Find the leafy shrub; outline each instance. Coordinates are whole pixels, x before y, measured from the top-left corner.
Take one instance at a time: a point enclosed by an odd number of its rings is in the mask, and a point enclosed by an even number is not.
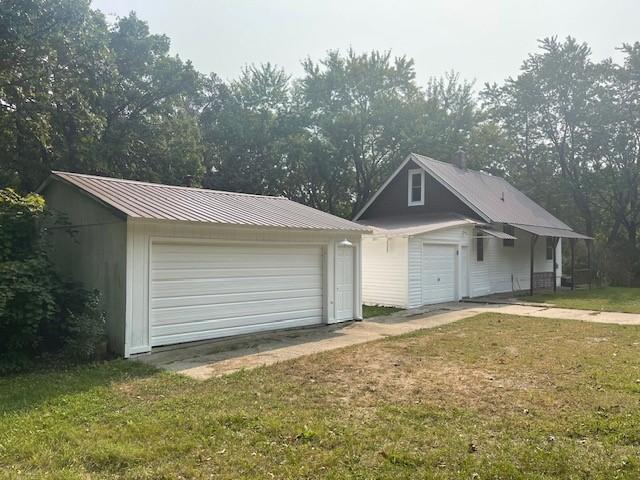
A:
[[[58,299],[60,323],[60,328],[57,332],[53,332],[47,337],[56,338],[66,358],[85,360],[95,358],[101,354],[99,350],[106,342],[106,315],[100,308],[101,296],[99,290],[88,291],[81,288],[76,284],[68,284],[64,285],[62,296]]]
[[[99,309],[99,293],[82,290],[78,285],[62,282],[56,273],[48,256],[49,248],[45,226],[53,220],[52,216],[45,208],[44,200],[39,195],[31,194],[23,197],[10,189],[0,190],[0,372],[16,371],[28,365],[33,358],[44,352],[64,352],[74,358],[91,358],[96,352],[96,348],[104,339],[105,316]]]
[[[10,189],[0,191],[0,357],[5,363],[11,360],[21,365],[36,351],[40,343],[40,327],[43,321],[50,319],[56,313],[56,306],[52,290],[53,286],[52,270],[40,231],[40,226],[46,216],[43,199],[36,195],[20,196]]]

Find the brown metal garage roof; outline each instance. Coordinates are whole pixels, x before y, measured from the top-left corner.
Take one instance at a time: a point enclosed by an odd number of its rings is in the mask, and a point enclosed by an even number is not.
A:
[[[281,197],[275,197],[159,184],[64,172],[54,171],[49,179],[39,190],[43,190],[51,180],[59,180],[78,188],[84,193],[131,218],[196,222],[220,224],[299,229],[349,231],[368,232],[369,228]]]

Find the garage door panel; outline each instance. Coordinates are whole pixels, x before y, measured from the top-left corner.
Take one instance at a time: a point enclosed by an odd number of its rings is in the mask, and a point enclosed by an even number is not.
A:
[[[238,317],[231,317],[223,319],[219,319],[203,320],[199,322],[192,322],[181,324],[177,323],[164,325],[154,325],[152,332],[154,335],[172,335],[182,333],[191,333],[201,331],[209,331],[214,332],[239,326],[248,326],[265,325],[267,330],[270,324],[276,325],[281,322],[297,320],[307,320],[309,324],[317,323],[316,318],[318,311],[317,309],[309,309],[305,310],[293,310],[289,312],[275,313],[267,313]],[[241,324],[238,320],[242,320]]]
[[[206,268],[209,266],[222,269],[227,268],[234,268],[241,264],[245,257],[249,253],[241,255],[205,256],[183,256],[174,260],[166,259],[159,261],[155,268],[159,270],[186,268]],[[294,259],[284,254],[282,255],[276,255],[262,256],[254,258],[253,266],[257,268],[266,267],[270,267],[277,265],[285,268],[289,267],[314,266],[318,265],[318,259],[311,255],[296,255]]]
[[[214,338],[260,332],[271,330],[307,326],[318,325],[317,317],[313,315],[307,318],[301,317],[298,315],[291,319],[283,319],[263,321],[244,325],[237,325],[226,328],[220,328],[218,324],[212,330],[200,329],[193,331],[185,331],[185,329],[180,329],[173,332],[168,327],[152,328],[151,334],[154,341],[153,345],[164,345],[201,340],[204,338]]]
[[[309,266],[300,266],[290,267],[282,266],[264,267],[256,268],[255,266],[245,267],[209,268],[191,268],[187,267],[167,269],[154,269],[152,276],[152,281],[197,279],[224,278],[234,278],[239,276],[250,277],[276,277],[306,275],[313,276],[317,276],[318,265],[311,265]]]
[[[174,296],[188,296],[214,294],[220,294],[249,293],[276,290],[290,290],[302,288],[313,288],[318,289],[322,287],[322,279],[317,275],[301,275],[285,277],[261,277],[259,281],[255,281],[255,277],[244,277],[233,279],[226,278],[214,279],[191,279],[153,282],[152,299]]]
[[[322,296],[312,297],[307,297],[288,299],[284,302],[280,299],[253,301],[244,301],[232,303],[201,305],[161,308],[154,309],[154,325],[160,325],[177,323],[194,322],[232,318],[237,318],[262,314],[274,314],[313,309],[321,309],[322,303]]]
[[[293,298],[307,297],[308,298],[317,295],[317,287],[315,288],[304,288],[293,290],[280,290],[223,294],[205,295],[171,296],[160,298],[155,298],[151,300],[151,308],[161,308],[174,307],[231,303],[242,301],[252,301],[276,299],[285,300]]]
[[[318,257],[316,249],[310,249],[306,247],[293,249],[288,252],[280,247],[277,251],[272,248],[260,249],[260,255],[256,256],[255,251],[256,247],[236,247],[232,249],[225,247],[221,247],[222,251],[211,251],[210,247],[195,246],[191,245],[181,251],[168,251],[160,246],[154,245],[154,254],[158,260],[155,267],[159,269],[170,268],[179,268],[180,265],[201,267],[209,264],[221,267],[235,267],[247,256],[253,256],[253,264],[257,266],[273,266],[274,264],[284,266],[317,265]]]
[[[423,249],[422,276],[422,296],[424,304],[452,301],[456,299],[456,247],[451,245],[440,245],[424,244]]]
[[[322,249],[318,246],[167,243],[153,243],[150,278],[150,313],[152,346],[274,329],[322,323],[323,307]]]

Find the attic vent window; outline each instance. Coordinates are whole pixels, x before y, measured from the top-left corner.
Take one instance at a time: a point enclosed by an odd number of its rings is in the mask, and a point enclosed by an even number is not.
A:
[[[413,206],[424,205],[425,201],[425,180],[424,171],[420,169],[414,169],[408,171],[408,206]]]

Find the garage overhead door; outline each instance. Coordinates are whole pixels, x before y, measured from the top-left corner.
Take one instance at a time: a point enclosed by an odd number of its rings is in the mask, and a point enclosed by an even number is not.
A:
[[[423,244],[422,267],[422,300],[424,304],[438,303],[456,300],[456,247],[448,245]]]
[[[238,245],[186,243],[154,243],[152,247],[150,282],[150,304],[151,346],[157,346],[275,329],[314,325],[322,322],[323,286],[322,252],[320,246],[276,245]]]

